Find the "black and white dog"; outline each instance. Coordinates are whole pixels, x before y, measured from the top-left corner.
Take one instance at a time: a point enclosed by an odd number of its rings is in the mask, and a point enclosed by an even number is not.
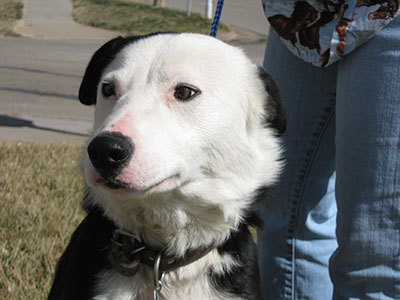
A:
[[[91,59],[80,87],[79,98],[84,105],[96,105],[93,135],[89,141],[83,161],[84,176],[88,187],[84,205],[88,215],[74,233],[66,250],[59,261],[49,300],[80,300],[85,299],[106,300],[163,299],[167,300],[246,299],[260,299],[256,247],[247,226],[259,223],[253,212],[253,205],[260,191],[274,183],[282,168],[281,149],[278,138],[285,128],[285,118],[278,89],[270,75],[263,69],[254,65],[241,50],[211,37],[195,34],[156,33],[148,35],[113,39],[101,47]]]

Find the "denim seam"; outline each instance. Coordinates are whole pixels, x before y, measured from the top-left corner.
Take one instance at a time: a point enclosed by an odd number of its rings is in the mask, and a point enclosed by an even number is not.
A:
[[[295,264],[294,265],[295,257],[295,245],[296,229],[298,222],[298,214],[300,210],[302,199],[307,178],[311,168],[322,138],[323,137],[328,125],[335,114],[335,96],[329,102],[328,106],[325,110],[326,113],[318,124],[315,134],[312,136],[316,139],[313,139],[310,144],[311,146],[309,151],[307,151],[307,155],[303,162],[302,167],[299,173],[298,180],[293,197],[290,220],[288,228],[288,234],[287,238],[288,244],[288,256],[289,268],[287,269],[287,273],[285,289],[285,299],[295,300],[294,286]],[[290,278],[290,281],[287,279]]]

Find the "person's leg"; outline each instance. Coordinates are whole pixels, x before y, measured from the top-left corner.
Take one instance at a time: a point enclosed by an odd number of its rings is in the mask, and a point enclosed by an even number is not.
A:
[[[336,166],[337,176],[336,195],[338,208],[337,229],[337,236],[339,247],[331,259],[330,270],[334,288],[334,299],[400,299],[400,18],[398,17],[369,41],[340,62],[338,69],[336,135]]]
[[[283,137],[286,165],[285,170],[276,188],[271,191],[272,197],[267,197],[260,203],[259,210],[264,222],[264,229],[258,232],[259,255],[262,292],[265,300],[294,299],[323,300],[332,298],[333,288],[329,277],[328,264],[329,258],[337,246],[335,235],[336,205],[334,193],[335,176],[334,171],[335,92],[336,88],[336,65],[323,69],[317,68],[298,59],[283,46],[275,34],[271,32],[268,39],[265,60],[265,67],[276,80],[281,90],[287,113],[288,127]]]

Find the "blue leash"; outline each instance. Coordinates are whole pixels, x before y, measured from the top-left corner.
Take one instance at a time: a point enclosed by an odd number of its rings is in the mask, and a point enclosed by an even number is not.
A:
[[[222,13],[223,3],[224,5],[224,0],[218,0],[216,9],[215,14],[211,28],[210,36],[215,37],[216,37],[217,32],[220,19]]]

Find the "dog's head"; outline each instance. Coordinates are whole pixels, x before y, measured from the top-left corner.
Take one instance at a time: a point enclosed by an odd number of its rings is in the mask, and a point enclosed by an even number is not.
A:
[[[86,70],[79,92],[79,99],[85,105],[95,105],[95,121],[93,135],[88,144],[88,150],[84,159],[84,168],[87,184],[99,202],[114,220],[113,209],[121,205],[125,210],[136,203],[158,210],[172,206],[169,201],[177,202],[179,207],[218,207],[226,213],[240,218],[240,209],[248,205],[252,195],[257,189],[274,182],[281,168],[278,137],[285,129],[285,116],[281,103],[279,91],[271,76],[263,69],[254,65],[240,49],[228,45],[214,38],[195,34],[176,34],[164,33],[137,37],[117,38],[103,45],[93,56]]]

